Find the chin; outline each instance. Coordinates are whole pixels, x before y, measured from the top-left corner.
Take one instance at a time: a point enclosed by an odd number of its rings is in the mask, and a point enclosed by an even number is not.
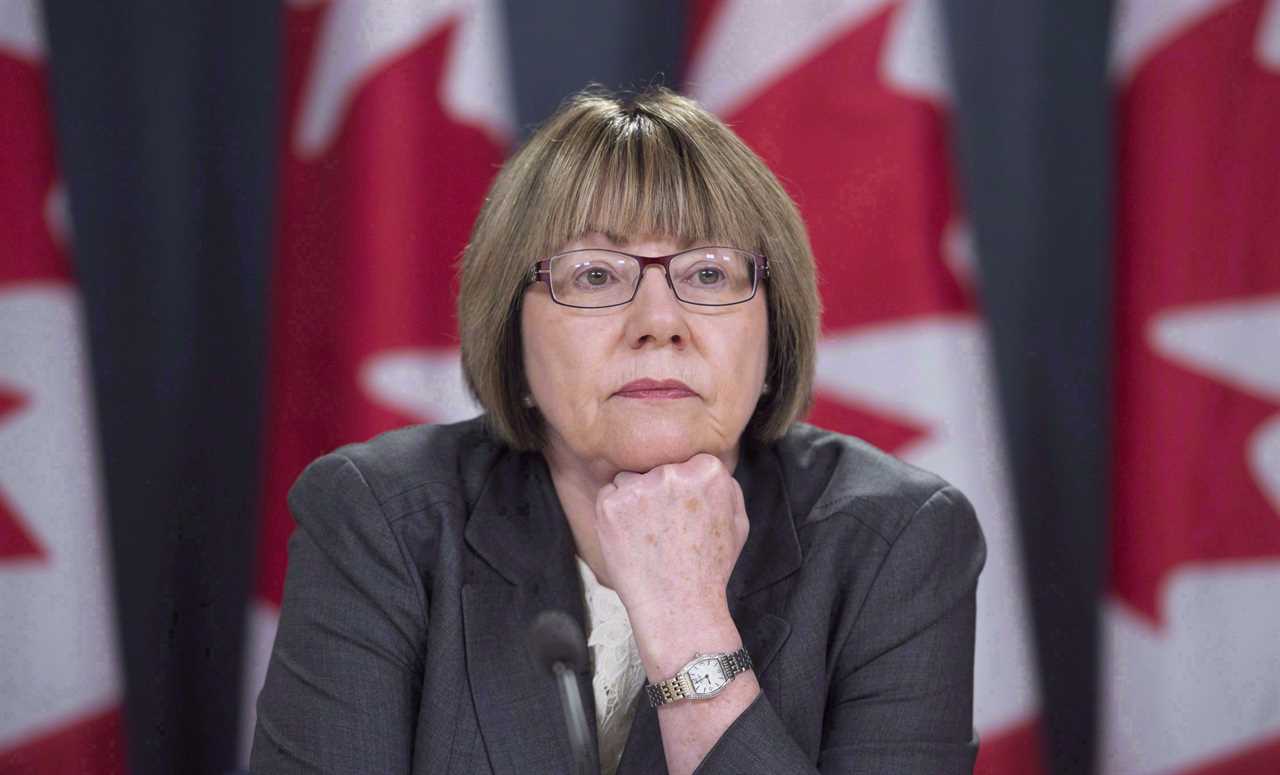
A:
[[[643,473],[663,464],[683,462],[701,452],[716,454],[723,452],[700,427],[698,423],[681,422],[665,418],[647,418],[637,421],[621,423],[607,434],[607,451],[605,456],[619,469]]]

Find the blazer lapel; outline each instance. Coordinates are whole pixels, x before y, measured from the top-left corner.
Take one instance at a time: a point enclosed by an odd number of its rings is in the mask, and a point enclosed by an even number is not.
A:
[[[729,600],[741,599],[776,583],[800,569],[803,560],[785,480],[774,449],[745,443],[734,477],[742,488],[750,525],[747,541],[730,577],[728,588]]]
[[[465,534],[469,544],[497,573],[462,587],[463,615],[468,677],[484,742],[495,775],[526,775],[530,772],[571,772],[573,760],[558,691],[553,678],[532,660],[527,644],[527,631],[534,617],[543,610],[558,609],[569,613],[584,630],[585,614],[581,581],[576,564],[571,534],[540,454],[510,454],[496,466],[469,519]],[[589,675],[578,676],[593,746],[598,750],[592,689]]]

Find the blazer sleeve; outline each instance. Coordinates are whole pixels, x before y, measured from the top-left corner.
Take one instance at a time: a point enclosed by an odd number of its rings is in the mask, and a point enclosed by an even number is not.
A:
[[[932,494],[915,512],[888,551],[845,643],[833,663],[820,753],[816,767],[791,738],[782,719],[762,693],[727,730],[696,771],[697,775],[728,773],[835,773],[863,775],[956,775],[972,773],[978,746],[972,723],[976,583],[986,557],[986,545],[971,503],[959,490],[946,485]]]
[[[289,493],[289,506],[298,525],[289,541],[289,557],[280,620],[263,689],[259,696],[251,762],[253,773],[409,773],[411,765],[426,629],[426,600],[384,512],[355,463],[336,452],[316,460],[304,471]]]

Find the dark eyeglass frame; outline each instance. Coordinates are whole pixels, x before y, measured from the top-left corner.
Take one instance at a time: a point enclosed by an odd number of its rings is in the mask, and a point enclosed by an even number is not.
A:
[[[527,283],[544,282],[553,301],[558,305],[579,309],[605,309],[625,305],[634,300],[647,268],[652,265],[661,265],[668,286],[679,302],[698,306],[717,307],[734,306],[748,302],[756,296],[761,280],[769,279],[769,264],[766,256],[731,246],[709,245],[691,247],[672,254],[660,256],[643,256],[612,249],[583,248],[559,253],[537,261],[531,268]],[[598,306],[588,306],[568,304],[556,298],[551,279],[550,264],[554,258],[581,252],[610,253],[628,257],[638,261],[640,268],[632,294],[627,300],[613,304]],[[673,259],[694,251],[712,249],[730,250],[751,256],[754,260],[753,286],[750,295],[740,301],[721,304],[687,301],[676,291],[670,275],[670,264]]]

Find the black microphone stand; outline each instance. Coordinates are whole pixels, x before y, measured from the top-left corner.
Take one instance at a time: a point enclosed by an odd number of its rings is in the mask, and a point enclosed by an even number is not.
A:
[[[551,666],[559,689],[563,712],[575,760],[575,771],[580,775],[595,775],[599,772],[595,763],[585,710],[575,673],[572,668],[559,660]]]
[[[574,761],[575,771],[578,775],[598,775],[599,769],[595,747],[592,742],[584,704],[576,674],[588,671],[588,661],[586,639],[576,621],[564,611],[549,610],[539,613],[530,627],[529,642],[531,651],[536,661],[551,673],[557,686]]]

